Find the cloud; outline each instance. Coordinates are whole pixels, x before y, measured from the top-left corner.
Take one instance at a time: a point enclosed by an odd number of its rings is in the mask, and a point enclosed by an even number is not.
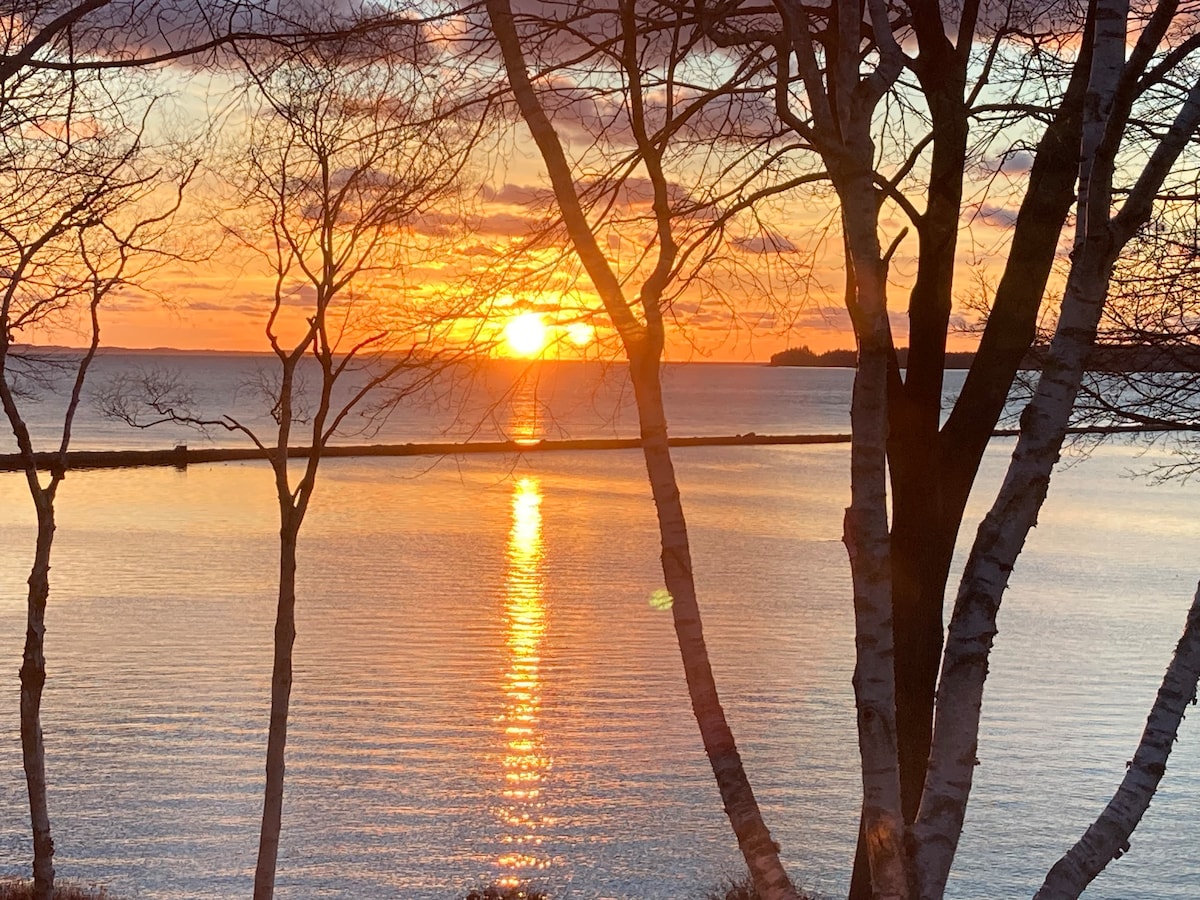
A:
[[[235,0],[110,0],[74,22],[70,34],[76,50],[116,59],[133,59],[180,53],[233,36],[269,36],[279,40],[239,43],[241,53],[275,54],[288,47],[287,37],[304,32],[330,33],[356,23],[375,22],[374,28],[362,28],[336,41],[337,52],[347,59],[370,60],[386,55],[429,55],[425,40],[414,40],[414,34],[423,35],[427,30],[405,13],[397,13],[382,6],[348,0],[267,0],[263,3]],[[37,11],[23,21],[34,34],[63,12],[66,4],[51,2],[38,5]],[[178,64],[185,67],[209,65],[214,57],[211,50],[192,56],[180,56]]]
[[[411,223],[415,232],[431,237],[450,237],[464,233],[479,236],[493,236],[510,238],[526,236],[535,230],[542,217],[538,216],[525,216],[510,212],[497,212],[478,215],[457,215],[435,212],[426,212],[416,215]],[[495,255],[495,252],[482,243],[477,243],[467,255]]]
[[[797,247],[792,241],[781,235],[769,231],[755,236],[733,238],[730,242],[734,247],[746,253],[757,254],[776,254],[797,252]]]
[[[1004,154],[1000,161],[999,170],[1006,174],[1023,174],[1029,172],[1034,160],[1034,155],[1031,151],[1023,149],[1017,149]]]
[[[509,237],[523,236],[531,232],[534,226],[534,220],[530,218],[511,213],[494,213],[469,219],[467,223],[469,229],[476,234]]]
[[[1012,226],[1016,222],[1019,211],[984,202],[979,206],[973,215],[969,214],[971,218],[977,217],[988,224],[1004,227]]]
[[[480,196],[486,202],[491,202],[523,206],[543,206],[553,202],[554,196],[552,189],[543,187],[505,183],[497,187],[486,185],[481,189]]]
[[[493,247],[482,243],[477,242],[465,248],[460,251],[461,255],[468,257],[477,257],[494,258],[499,256],[500,252]]]

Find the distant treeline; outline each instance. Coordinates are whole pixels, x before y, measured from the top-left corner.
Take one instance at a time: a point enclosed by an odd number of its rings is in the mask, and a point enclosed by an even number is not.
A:
[[[1105,345],[1094,348],[1089,358],[1088,370],[1100,372],[1200,372],[1200,347],[1156,345],[1141,346],[1123,345]],[[856,366],[856,350],[834,350],[816,353],[804,345],[772,355],[769,366],[838,367],[852,368]],[[945,356],[945,369],[968,369],[974,360],[975,352],[947,352]],[[1020,365],[1023,370],[1039,370],[1047,352],[1047,346],[1039,345],[1028,350]],[[898,361],[901,368],[907,367],[908,348],[897,348]]]

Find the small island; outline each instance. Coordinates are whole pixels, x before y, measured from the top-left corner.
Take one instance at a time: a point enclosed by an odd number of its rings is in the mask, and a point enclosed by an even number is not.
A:
[[[770,366],[825,367],[856,368],[857,351],[852,349],[838,349],[815,353],[806,344],[796,348],[791,348],[772,355],[769,362]],[[945,368],[950,369],[968,369],[975,356],[975,352],[966,352],[947,352],[945,356]],[[901,368],[907,367],[908,347],[897,348],[897,358]],[[1025,366],[1030,369],[1036,366]]]
[[[1089,371],[1108,373],[1135,373],[1158,372],[1167,373],[1200,372],[1200,347],[1185,345],[1152,344],[1148,345],[1108,344],[1095,347],[1089,357],[1087,367]],[[855,368],[857,354],[855,350],[839,349],[815,353],[807,345],[782,351],[771,356],[768,366]],[[944,368],[964,370],[970,368],[975,356],[973,351],[947,351]],[[1048,352],[1047,345],[1034,345],[1025,355],[1020,364],[1022,370],[1039,370]],[[900,347],[896,352],[899,368],[907,368],[909,348]]]

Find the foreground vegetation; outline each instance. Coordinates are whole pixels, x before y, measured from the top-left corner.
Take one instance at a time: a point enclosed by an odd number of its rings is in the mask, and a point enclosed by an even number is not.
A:
[[[760,900],[760,895],[756,892],[749,876],[745,875],[739,878],[727,877],[703,894],[702,900]],[[505,888],[491,886],[482,890],[472,890],[462,900],[553,900],[549,894],[535,888],[518,886]],[[817,896],[798,891],[799,900],[818,900]]]
[[[519,886],[509,887],[490,886],[483,889],[475,889],[466,894],[463,900],[551,900],[551,895],[536,888]],[[728,877],[704,894],[702,900],[760,900],[747,876],[740,879]],[[118,900],[102,886],[91,885],[87,886],[56,884],[55,893],[56,900]],[[31,900],[34,896],[32,883],[18,880],[0,881],[0,900]],[[814,895],[801,894],[801,900],[818,900]]]
[[[93,885],[84,886],[68,884],[60,884],[55,887],[55,900],[117,900],[104,887]],[[31,900],[35,897],[33,883],[17,880],[0,882],[0,900]]]

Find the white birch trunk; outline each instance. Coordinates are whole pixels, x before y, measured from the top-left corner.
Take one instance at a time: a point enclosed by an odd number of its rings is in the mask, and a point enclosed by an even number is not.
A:
[[[891,590],[890,540],[887,511],[887,374],[889,337],[886,309],[886,275],[877,233],[877,203],[870,175],[870,143],[865,141],[863,166],[856,174],[836,179],[856,285],[856,332],[860,349],[851,402],[851,504],[845,513],[844,538],[850,560],[853,586],[856,634],[856,663],[854,679],[863,788],[863,825],[875,899],[896,900],[910,896],[910,879],[901,796],[896,719],[893,613]]]
[[[1110,212],[1115,148],[1080,163],[1088,174],[1087,207],[1076,211],[1086,230],[1076,246],[1056,332],[1033,399],[1021,417],[1021,432],[1003,484],[990,512],[981,523],[959,588],[943,657],[929,770],[914,833],[920,898],[941,898],[961,831],[975,766],[983,688],[1002,595],[1020,551],[1044,501],[1106,297],[1113,264],[1126,242],[1148,218],[1153,198],[1200,120],[1198,84],[1185,100],[1171,128],[1155,150],[1121,210],[1115,217]],[[1096,58],[1091,77],[1085,127],[1096,128],[1092,118],[1109,109],[1123,71],[1114,65],[1118,48],[1099,47],[1099,28]],[[1124,29],[1109,21],[1104,41],[1120,45],[1119,56],[1124,59]],[[1120,0],[1101,1],[1110,16],[1127,5]],[[1103,129],[1111,136],[1116,123],[1105,123]],[[1094,154],[1101,142],[1094,140],[1088,145]]]
[[[1090,224],[1098,214],[1107,223],[1108,208],[1098,209],[1091,202],[1093,187],[1093,170],[1096,160],[1096,154],[1105,133],[1116,87],[1125,63],[1125,46],[1129,0],[1097,0],[1095,14],[1095,38],[1088,90],[1085,96],[1081,140],[1075,247],[1079,246],[1086,237]]]
[[[977,758],[977,743],[983,691],[1001,598],[1016,560],[1044,502],[1094,335],[1106,290],[1111,256],[1099,259],[1076,259],[1064,298],[1060,322],[1035,395],[1021,419],[1021,433],[1001,489],[977,533],[957,595],[944,650],[929,768],[917,821],[913,824],[919,896],[925,900],[942,897],[961,831]]]
[[[1164,676],[1137,749],[1120,786],[1106,808],[1078,842],[1052,868],[1033,900],[1075,900],[1108,863],[1128,852],[1130,836],[1147,810],[1161,780],[1187,706],[1196,702],[1197,683],[1200,679],[1200,591],[1199,587],[1188,612],[1184,631]]]

